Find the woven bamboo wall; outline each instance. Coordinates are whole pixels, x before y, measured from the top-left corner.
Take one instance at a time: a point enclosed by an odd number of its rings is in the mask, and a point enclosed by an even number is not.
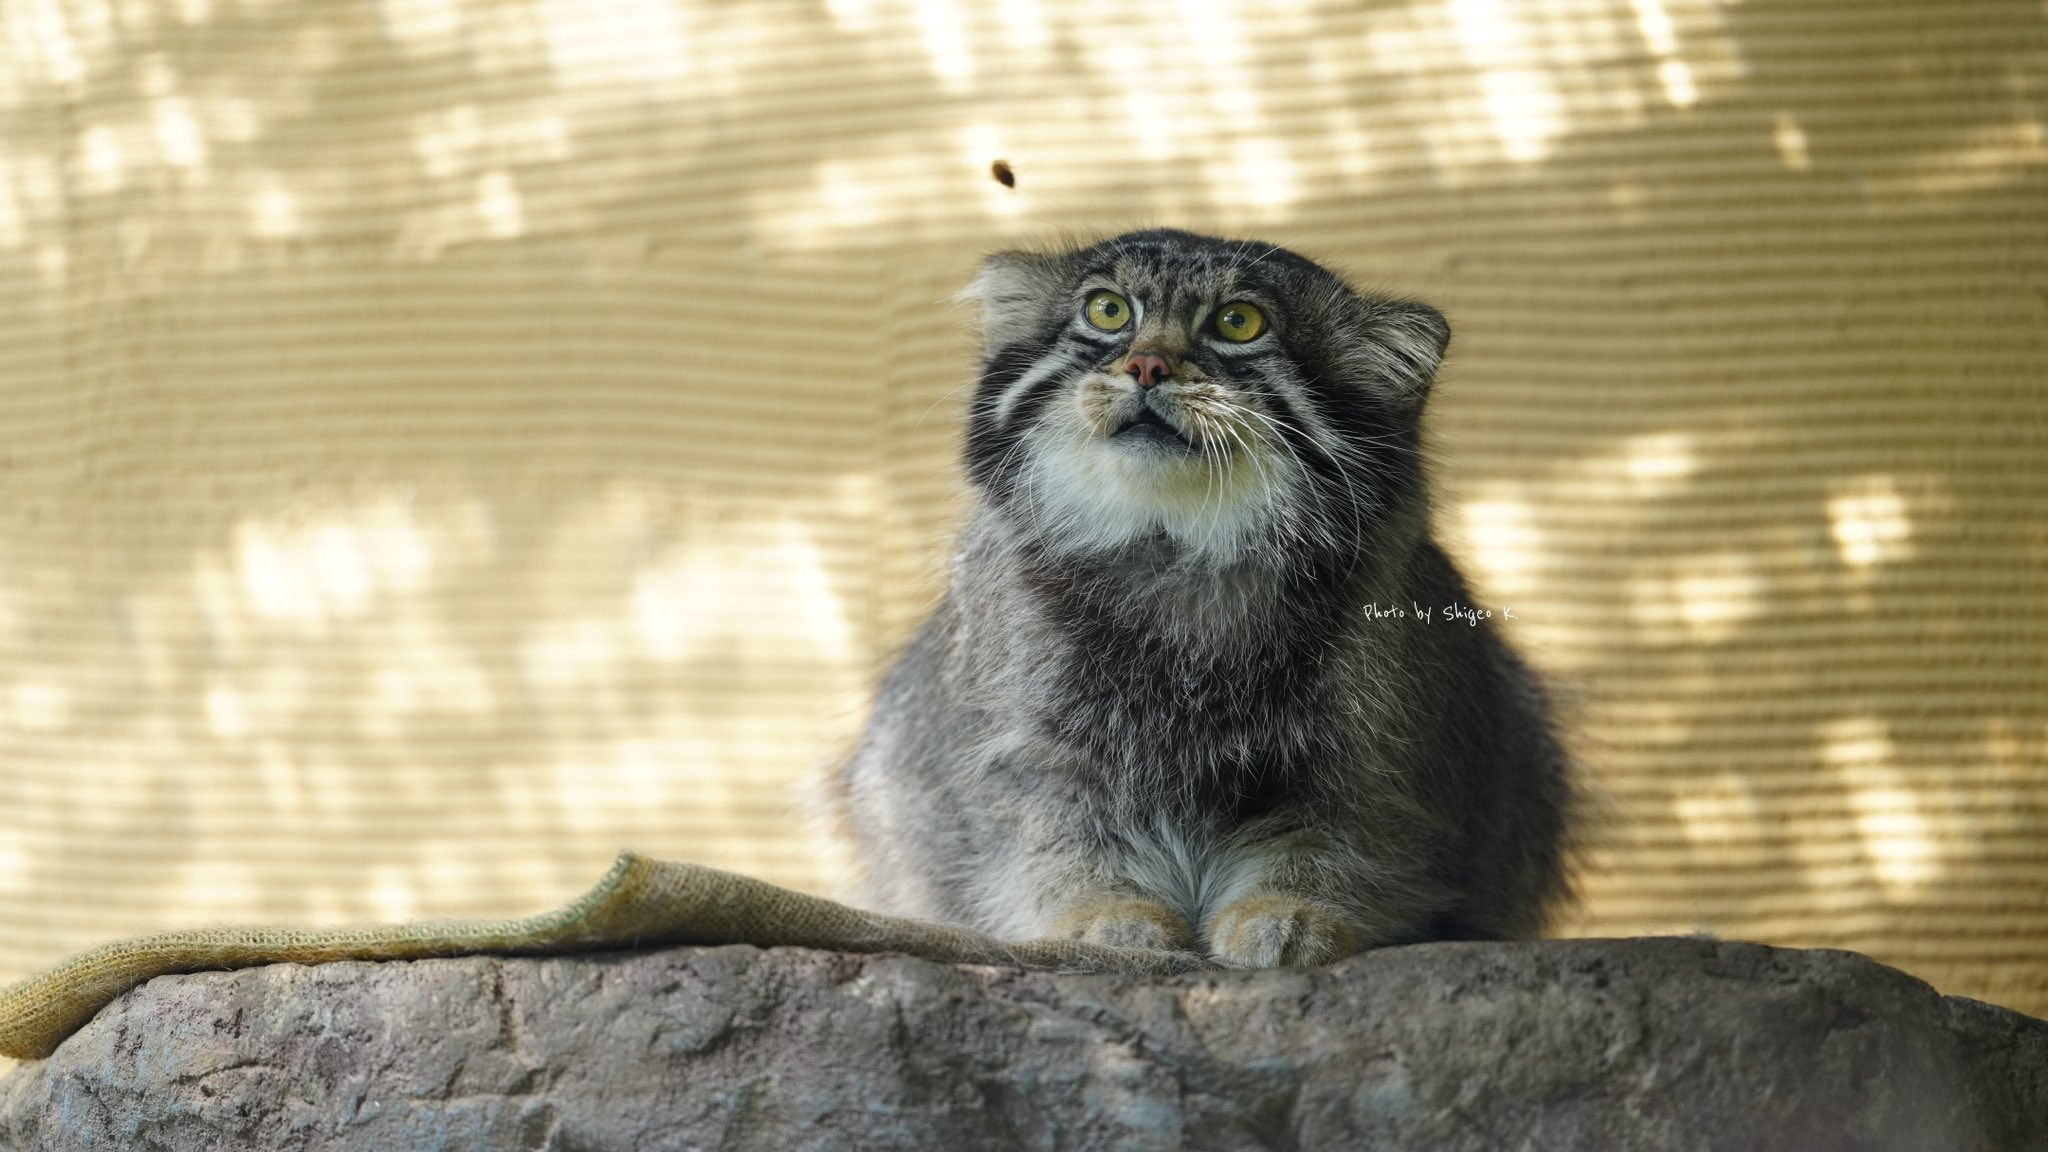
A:
[[[593,879],[621,844],[829,891],[840,866],[789,805],[790,788],[849,739],[873,677],[931,597],[959,500],[950,460],[969,348],[950,296],[990,246],[1158,222],[1271,237],[1444,307],[1459,333],[1432,415],[1443,530],[1499,622],[1564,691],[1597,800],[1571,933],[1691,932],[1864,949],[1953,990],[2048,1014],[2048,9],[2036,0],[1416,0],[1359,5],[893,0],[712,4],[694,0],[21,0],[0,10],[0,981],[112,936],[179,923],[507,913],[548,906]],[[987,178],[997,156],[1016,167],[1014,192]]]

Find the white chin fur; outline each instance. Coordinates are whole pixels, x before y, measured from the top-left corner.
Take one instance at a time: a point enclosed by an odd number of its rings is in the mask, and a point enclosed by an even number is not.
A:
[[[1187,551],[1218,564],[1238,558],[1278,514],[1287,485],[1296,480],[1283,463],[1270,459],[1255,464],[1240,450],[1213,459],[1143,441],[1122,441],[1068,428],[1036,435],[1024,481],[1034,515],[1042,522],[1047,540],[1063,551],[1084,553],[1110,550],[1163,533]]]

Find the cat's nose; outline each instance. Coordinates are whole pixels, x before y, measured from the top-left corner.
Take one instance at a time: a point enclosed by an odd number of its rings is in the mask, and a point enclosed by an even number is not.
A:
[[[1149,389],[1169,378],[1175,367],[1173,360],[1158,350],[1150,349],[1139,349],[1133,351],[1125,361],[1124,370],[1134,378],[1141,389]]]

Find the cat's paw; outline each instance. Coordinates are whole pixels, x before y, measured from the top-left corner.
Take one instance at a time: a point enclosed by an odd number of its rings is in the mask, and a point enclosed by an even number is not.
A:
[[[1219,908],[1206,927],[1210,957],[1226,965],[1251,968],[1320,966],[1353,955],[1361,949],[1358,933],[1348,921],[1324,907],[1287,895],[1261,892]]]
[[[1162,950],[1187,950],[1193,947],[1193,930],[1187,919],[1164,905],[1144,899],[1116,897],[1095,901],[1079,906],[1062,917],[1054,926],[1055,935],[1106,946]]]

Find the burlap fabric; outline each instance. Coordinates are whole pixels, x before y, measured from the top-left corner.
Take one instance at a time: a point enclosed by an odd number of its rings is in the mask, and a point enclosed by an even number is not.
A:
[[[400,960],[482,953],[554,953],[683,944],[735,944],[808,947],[854,952],[902,952],[945,962],[1163,974],[1206,966],[1203,958],[1190,954],[1111,948],[1070,940],[1007,942],[962,927],[871,913],[722,870],[622,853],[601,881],[575,901],[550,912],[512,920],[452,920],[315,930],[268,927],[223,927],[151,935],[94,948],[0,993],[0,1057],[40,1059],[122,992],[157,975],[275,963],[319,963],[340,960]]]

